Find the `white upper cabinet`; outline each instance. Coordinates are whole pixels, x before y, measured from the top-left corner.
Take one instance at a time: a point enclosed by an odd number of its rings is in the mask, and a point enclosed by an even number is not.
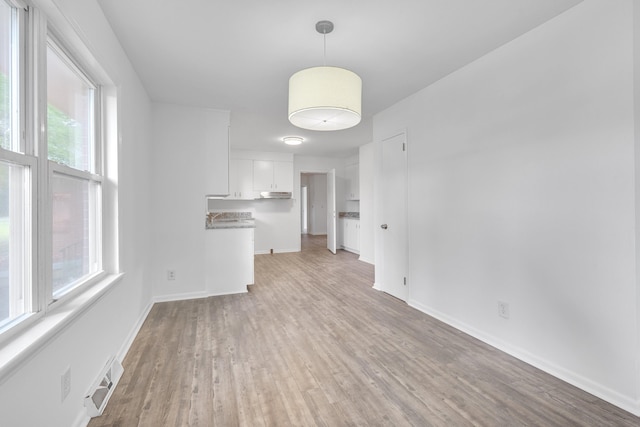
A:
[[[257,160],[253,160],[253,188],[254,192],[262,192],[266,191],[275,192],[293,192],[293,162],[285,161]]]
[[[253,161],[249,159],[230,159],[229,182],[229,197],[226,199],[254,199],[253,188]]]
[[[273,174],[274,162],[267,160],[253,160],[253,190],[256,192],[269,191],[273,191]]]
[[[274,191],[287,192],[293,192],[293,162],[281,161],[274,161]]]
[[[359,187],[359,164],[353,164],[345,166],[346,182],[345,194],[347,200],[360,200]]]

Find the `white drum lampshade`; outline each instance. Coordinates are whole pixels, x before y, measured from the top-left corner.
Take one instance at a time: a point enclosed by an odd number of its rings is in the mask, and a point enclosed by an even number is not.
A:
[[[361,105],[362,83],[361,78],[351,71],[342,68],[326,66],[320,66],[302,70],[292,75],[289,80],[289,119],[292,124],[303,129],[322,131],[329,131],[345,129],[355,126],[361,121]]]

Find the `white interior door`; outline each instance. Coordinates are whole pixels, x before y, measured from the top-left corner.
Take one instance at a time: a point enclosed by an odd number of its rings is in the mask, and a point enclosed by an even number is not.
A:
[[[336,188],[335,169],[331,169],[327,174],[327,248],[334,254],[336,254],[336,215]]]
[[[406,281],[408,252],[407,213],[407,155],[406,135],[403,133],[387,139],[382,142],[382,173],[383,211],[381,227],[384,271],[383,276],[382,290],[404,301],[407,297]]]

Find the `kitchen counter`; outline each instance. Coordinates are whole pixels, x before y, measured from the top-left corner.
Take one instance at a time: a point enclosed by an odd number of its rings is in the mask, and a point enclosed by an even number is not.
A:
[[[359,219],[360,215],[360,213],[358,212],[338,212],[339,218],[358,219]]]
[[[251,212],[209,212],[206,217],[205,229],[230,229],[251,228],[255,228],[255,222]]]

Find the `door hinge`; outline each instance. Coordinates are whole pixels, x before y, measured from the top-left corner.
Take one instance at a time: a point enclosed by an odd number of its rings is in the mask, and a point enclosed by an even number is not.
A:
[[[402,151],[405,152],[406,150],[406,143],[402,143]]]
[[[405,287],[407,283],[407,281],[406,276],[405,278],[404,276],[403,280]]]

